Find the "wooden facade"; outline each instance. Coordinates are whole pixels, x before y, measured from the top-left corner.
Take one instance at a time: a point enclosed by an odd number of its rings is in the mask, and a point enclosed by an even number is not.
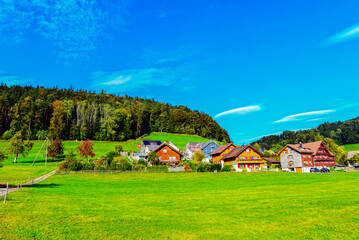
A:
[[[232,143],[230,143],[226,145],[223,145],[218,148],[211,154],[213,163],[221,163],[221,161],[224,155],[227,154],[234,149],[238,147]]]
[[[263,159],[263,157],[262,153],[250,145],[246,145],[239,148],[236,148],[231,151],[222,158],[224,165],[232,165],[236,170],[241,169],[262,169],[263,166],[266,165],[266,160]]]
[[[155,149],[153,150],[158,156],[160,161],[164,163],[172,164],[176,164],[179,163],[183,154],[171,145],[165,142],[166,143],[163,143]]]
[[[324,167],[329,167],[335,164],[335,155],[331,153],[321,141],[320,142],[316,142],[300,144],[293,145],[289,144],[282,149],[279,153],[281,160],[281,165],[283,170],[286,170],[298,172],[309,172],[311,168],[315,167],[319,168]]]

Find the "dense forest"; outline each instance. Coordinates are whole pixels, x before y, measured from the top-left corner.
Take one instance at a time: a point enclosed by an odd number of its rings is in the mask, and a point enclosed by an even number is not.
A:
[[[328,122],[320,125],[316,128],[308,130],[294,131],[285,131],[279,135],[272,135],[264,137],[257,141],[256,142],[262,147],[266,149],[278,149],[288,144],[296,144],[302,142],[309,142],[322,140],[324,138],[330,138],[334,140],[337,144],[341,145],[348,144],[359,143],[359,117],[354,119],[348,120],[344,122],[339,122],[341,121],[330,123]]]
[[[188,134],[194,134],[224,142],[230,141],[227,131],[220,127],[218,123],[205,113],[191,110],[184,106],[174,106],[148,99],[126,96],[117,96],[103,92],[98,94],[94,92],[83,90],[64,89],[24,86],[13,86],[9,87],[5,84],[0,84],[0,135],[2,139],[9,139],[19,130],[27,139],[43,139],[47,136],[64,140],[85,139],[120,141],[132,139],[151,132],[162,132]]]

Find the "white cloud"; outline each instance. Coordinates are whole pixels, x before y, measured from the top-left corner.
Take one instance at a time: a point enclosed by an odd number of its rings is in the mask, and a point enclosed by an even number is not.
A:
[[[215,118],[216,118],[227,115],[240,114],[244,114],[252,112],[259,111],[261,110],[261,107],[258,105],[254,105],[252,106],[248,106],[234,109],[226,111],[223,112],[216,115]]]
[[[323,115],[335,112],[337,110],[322,110],[320,111],[316,111],[308,112],[297,114],[287,116],[279,120],[275,121],[275,123],[280,123],[284,122],[297,121],[303,120],[303,118],[312,116]]]
[[[311,122],[318,121],[322,120],[324,118],[313,118],[315,119],[311,119],[307,120],[307,122]]]
[[[174,85],[179,85],[189,80],[189,77],[186,72],[181,69],[159,68],[146,68],[142,69],[128,69],[120,71],[109,72],[99,71],[93,73],[91,77],[92,83],[91,87],[98,90],[103,89],[107,90],[111,92],[119,92],[134,91],[151,87],[166,87]],[[179,87],[182,91],[187,89]]]
[[[359,25],[356,25],[341,32],[329,38],[326,42],[326,44],[333,45],[331,44],[336,44],[342,42],[350,40],[357,38],[359,38]]]

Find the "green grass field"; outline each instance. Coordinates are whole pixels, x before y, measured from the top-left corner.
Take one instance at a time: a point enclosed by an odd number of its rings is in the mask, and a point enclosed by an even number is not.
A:
[[[1,206],[0,211],[1,222],[0,227],[0,239],[26,239],[30,238],[43,239],[175,239],[286,239],[290,238],[309,239],[359,239],[359,233],[359,173],[313,174],[267,173],[135,173],[113,174],[56,175],[32,187],[25,188],[20,192],[10,194],[7,203]]]
[[[45,174],[57,168],[57,166],[62,159],[55,159],[55,163],[49,160],[47,165],[45,168],[45,152],[44,148],[34,165],[35,166],[31,166],[32,163],[39,151],[44,141],[34,141],[34,146],[28,156],[24,158],[20,156],[18,160],[18,164],[12,164],[13,156],[9,155],[9,160],[4,163],[4,167],[0,169],[0,183],[5,182],[10,182],[10,185],[20,181],[24,181],[28,179],[32,179]],[[124,142],[93,141],[94,145],[95,158],[104,156],[109,152],[114,150],[116,145],[121,144],[125,151],[139,151],[138,144],[141,144],[142,139],[166,141],[170,141],[183,150],[188,142],[206,142],[208,139],[193,135],[187,135],[163,133],[151,133],[150,135],[142,137],[137,140],[131,140]],[[69,148],[75,149],[81,143],[75,141],[64,141],[65,147],[65,154]],[[6,148],[8,144],[8,141],[0,141],[0,148]]]
[[[347,144],[349,145],[344,145],[344,146],[347,152],[348,151],[359,151],[359,144]]]

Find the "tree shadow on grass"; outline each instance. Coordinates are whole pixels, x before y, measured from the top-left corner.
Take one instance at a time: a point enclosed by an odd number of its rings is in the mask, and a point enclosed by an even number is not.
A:
[[[59,157],[54,159],[54,160],[53,162],[51,158],[48,158],[47,163],[56,162],[61,162],[65,159],[64,155],[63,157]],[[37,159],[34,164],[35,165],[39,164],[39,163],[43,164],[45,163],[45,159]],[[32,164],[34,160],[25,160],[21,161],[21,163],[30,163]]]
[[[61,186],[61,184],[49,183],[50,184],[38,183],[36,184],[27,186],[25,187],[34,188],[55,188]]]

